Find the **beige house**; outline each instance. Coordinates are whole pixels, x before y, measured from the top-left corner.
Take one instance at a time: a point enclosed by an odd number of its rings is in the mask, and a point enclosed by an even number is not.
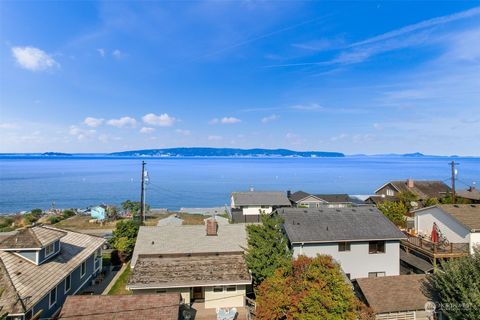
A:
[[[251,275],[247,267],[244,256],[244,249],[247,245],[245,225],[241,224],[218,225],[215,220],[209,219],[205,225],[149,227],[141,227],[138,236],[132,260],[132,274],[126,287],[135,294],[179,292],[185,304],[202,302],[205,308],[230,307],[244,307],[246,294],[252,282]]]

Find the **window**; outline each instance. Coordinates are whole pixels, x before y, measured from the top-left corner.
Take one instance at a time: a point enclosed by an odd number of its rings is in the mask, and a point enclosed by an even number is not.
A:
[[[51,255],[55,250],[55,243],[52,243],[48,245],[45,248],[45,257],[47,257]]]
[[[385,253],[385,241],[373,241],[369,242],[369,253],[372,254]]]
[[[80,272],[82,278],[86,273],[86,261],[82,262],[80,269]]]
[[[215,286],[214,288],[213,286],[213,291],[214,293],[218,293],[223,292],[223,287],[221,286]]]
[[[384,272],[369,272],[368,275],[369,278],[379,277],[383,277],[387,274]]]
[[[235,292],[236,290],[236,286],[232,285],[234,286],[226,286],[226,291],[229,292]]]
[[[390,189],[387,189],[386,191],[386,195],[389,196],[394,196],[394,191]]]
[[[65,288],[64,292],[67,293],[71,288],[71,274],[69,274],[65,279]]]
[[[56,303],[57,295],[57,289],[56,287],[54,288],[50,291],[49,298],[49,308],[50,308]]]
[[[338,251],[342,252],[346,251],[350,251],[350,246],[351,246],[350,242],[339,242],[338,245]]]

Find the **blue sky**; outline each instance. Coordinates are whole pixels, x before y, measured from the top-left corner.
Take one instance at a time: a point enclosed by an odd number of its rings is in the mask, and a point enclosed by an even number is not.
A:
[[[380,1],[356,2],[284,1],[142,2],[110,1],[106,2],[2,1],[0,23],[0,152],[106,152],[135,149],[189,146],[288,148],[298,150],[340,151],[349,154],[401,153],[418,151],[430,154],[480,155],[480,1],[436,2],[394,2]]]

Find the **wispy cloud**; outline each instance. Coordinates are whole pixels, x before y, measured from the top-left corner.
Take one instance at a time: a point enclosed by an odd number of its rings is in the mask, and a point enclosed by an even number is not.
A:
[[[88,117],[84,119],[83,123],[88,126],[90,127],[94,127],[94,128],[99,126],[104,123],[104,119],[100,118]]]
[[[115,49],[114,51],[113,49],[112,56],[117,59],[121,59],[125,57],[127,55],[118,49]]]
[[[220,141],[224,138],[222,136],[214,135],[209,135],[207,139],[210,141]]]
[[[261,122],[265,124],[271,122],[272,122],[278,119],[280,117],[274,114],[272,114],[272,115],[264,117],[261,120]]]
[[[13,123],[0,123],[0,129],[16,129],[20,127],[17,124]]]
[[[214,118],[208,122],[210,123],[208,124],[233,124],[241,122],[241,120],[235,117],[224,117],[222,118]]]
[[[69,134],[76,137],[79,141],[85,140],[92,137],[96,134],[96,130],[92,129],[88,129],[86,130],[77,126],[73,125],[69,127]]]
[[[26,47],[12,47],[11,52],[19,66],[27,70],[34,71],[43,71],[48,69],[57,68],[61,66],[54,60],[51,55],[40,49],[33,47],[28,46]]]
[[[143,116],[142,119],[144,123],[155,126],[168,127],[174,125],[177,120],[175,117],[171,117],[166,113],[160,114],[162,115],[157,115],[153,113],[150,113]]]
[[[290,109],[300,110],[305,111],[318,111],[323,109],[323,107],[316,103],[312,103],[310,104],[299,104],[291,106],[290,105]]]
[[[105,49],[101,48],[98,48],[97,51],[101,57],[105,57],[106,52]]]
[[[143,127],[140,129],[140,133],[146,134],[151,133],[155,131],[155,129],[150,127]]]
[[[137,121],[133,118],[126,116],[116,119],[111,119],[107,121],[107,124],[113,126],[120,128],[125,127],[135,127],[137,123]]]
[[[182,129],[176,129],[175,132],[181,135],[185,136],[189,136],[191,133],[191,131],[190,130]]]

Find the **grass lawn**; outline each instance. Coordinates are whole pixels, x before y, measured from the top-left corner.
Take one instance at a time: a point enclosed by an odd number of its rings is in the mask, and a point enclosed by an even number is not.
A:
[[[204,223],[204,219],[208,218],[210,216],[206,216],[201,214],[178,213],[177,214],[182,220],[183,218],[183,225],[203,225]]]
[[[108,293],[108,295],[131,295],[132,293],[133,292],[127,290],[126,287],[131,271],[130,264],[129,262],[127,266],[124,271],[119,277]]]
[[[156,226],[159,220],[160,220],[169,216],[171,214],[167,213],[160,213],[154,214],[148,213],[145,218],[145,220],[144,225],[149,226]]]
[[[77,215],[61,221],[55,224],[54,226],[60,228],[71,229],[75,230],[76,229],[114,229],[117,221],[111,222],[106,222],[102,224],[98,223],[90,223],[91,217],[89,216],[83,216]]]

